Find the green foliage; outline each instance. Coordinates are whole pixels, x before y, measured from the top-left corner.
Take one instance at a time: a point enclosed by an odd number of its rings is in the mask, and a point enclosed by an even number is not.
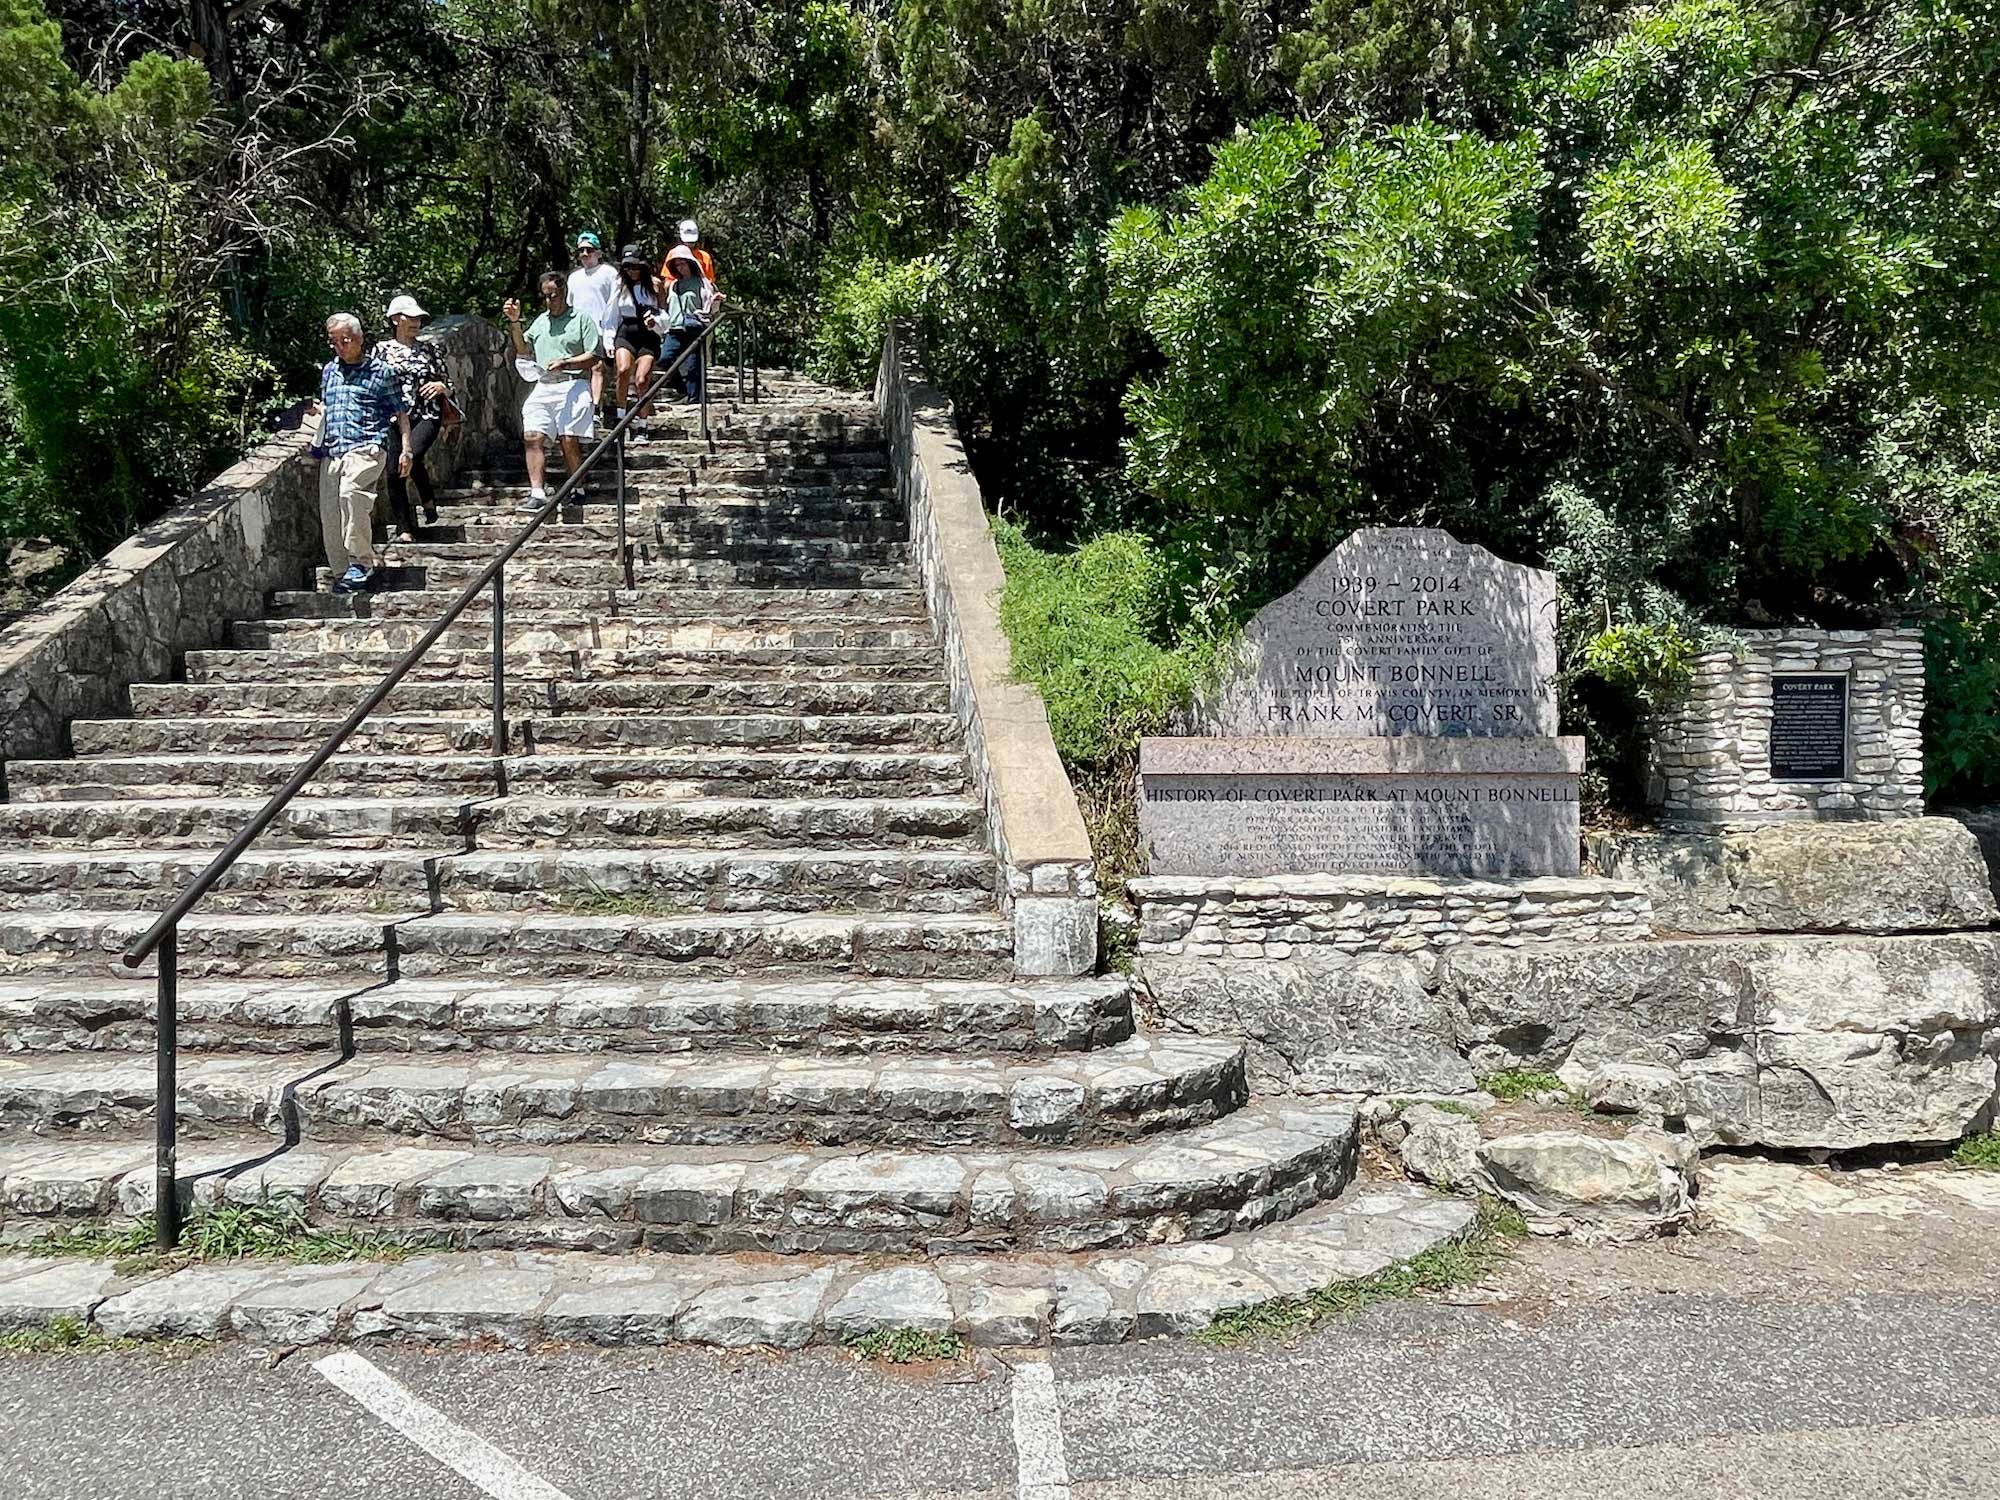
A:
[[[45,1256],[113,1258],[125,1265],[175,1264],[257,1257],[314,1265],[349,1260],[397,1261],[436,1246],[423,1237],[312,1226],[299,1205],[288,1198],[257,1205],[219,1205],[194,1214],[184,1227],[180,1247],[168,1257],[158,1257],[155,1248],[157,1226],[153,1215],[143,1216],[129,1226],[83,1226],[50,1233],[26,1246],[28,1253]]]
[[[114,1339],[91,1331],[83,1321],[70,1316],[60,1316],[41,1326],[12,1330],[0,1335],[0,1354],[65,1354],[121,1351],[137,1347],[137,1342],[129,1339]]]
[[[1480,1088],[1502,1102],[1516,1102],[1531,1096],[1553,1093],[1567,1097],[1570,1093],[1568,1086],[1554,1073],[1541,1070],[1507,1069],[1484,1075],[1477,1080]]]
[[[1983,1132],[1966,1136],[1955,1145],[1951,1154],[1951,1162],[1958,1167],[1979,1170],[2000,1170],[2000,1134]]]
[[[1353,1315],[1377,1304],[1474,1285],[1492,1273],[1507,1257],[1502,1237],[1514,1237],[1506,1214],[1490,1214],[1482,1204],[1481,1217],[1470,1237],[1441,1244],[1365,1278],[1330,1283],[1301,1296],[1270,1299],[1220,1313],[1197,1336],[1200,1341],[1218,1347],[1232,1347],[1246,1342],[1293,1339],[1321,1323]]]
[[[1651,708],[1667,705],[1680,695],[1690,679],[1697,643],[1673,624],[1616,624],[1584,643],[1583,666],[1611,684],[1626,689]]]
[[[845,1337],[842,1344],[858,1358],[874,1362],[901,1364],[955,1360],[964,1352],[963,1341],[952,1332],[937,1333],[910,1328],[873,1330]]]
[[[830,259],[822,273],[819,317],[811,339],[810,369],[819,378],[850,387],[867,387],[873,384],[887,330],[893,321],[916,312],[937,271],[934,264],[923,259],[892,265],[866,255],[850,263],[838,257]]]
[[[1012,643],[1015,671],[1038,687],[1046,701],[1057,748],[1070,763],[1101,768],[1135,749],[1140,736],[1164,729],[1172,713],[1189,701],[1205,659],[1201,647],[1173,645],[1175,603],[1163,557],[1144,537],[1133,533],[1107,533],[1070,552],[1046,552],[1035,547],[1020,528],[1003,522],[994,528],[1007,576],[999,613]]]

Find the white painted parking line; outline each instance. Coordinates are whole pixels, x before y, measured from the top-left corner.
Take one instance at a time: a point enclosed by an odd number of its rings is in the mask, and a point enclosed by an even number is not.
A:
[[[494,1500],[572,1500],[566,1493],[543,1481],[472,1432],[455,1423],[357,1353],[342,1350],[315,1362],[313,1369],[373,1415]]]
[[[1017,1454],[1017,1491],[1019,1500],[1069,1500],[1071,1489],[1053,1369],[1045,1358],[1027,1358],[1013,1365],[1012,1404],[1014,1440]]]

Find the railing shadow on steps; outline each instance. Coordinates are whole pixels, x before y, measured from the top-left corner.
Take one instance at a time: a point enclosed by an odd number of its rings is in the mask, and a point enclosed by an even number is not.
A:
[[[159,1249],[176,1248],[183,1224],[177,1188],[177,1018],[179,925],[207,894],[486,588],[492,589],[492,750],[503,795],[508,736],[505,697],[505,568],[511,559],[580,488],[608,453],[615,459],[616,551],[628,592],[634,587],[633,556],[627,535],[626,442],[628,429],[679,371],[714,348],[717,333],[727,324],[735,331],[737,397],[742,399],[746,362],[750,372],[750,401],[760,399],[755,318],[728,307],[631,402],[626,412],[499,552],[457,595],[429,627],[210,863],[186,884],[177,898],[121,956],[128,969],[157,954],[154,1205]],[[701,438],[712,445],[708,403],[710,380],[702,379],[699,428]]]

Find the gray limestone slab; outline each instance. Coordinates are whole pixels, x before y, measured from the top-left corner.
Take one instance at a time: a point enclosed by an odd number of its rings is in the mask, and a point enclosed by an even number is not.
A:
[[[214,1338],[227,1323],[230,1308],[239,1298],[274,1279],[283,1267],[271,1261],[195,1265],[152,1280],[104,1301],[92,1317],[94,1325],[107,1336],[145,1338]]]
[[[111,1263],[99,1260],[43,1262],[40,1269],[0,1280],[0,1332],[40,1327],[58,1319],[85,1320],[108,1294],[116,1279]]]
[[[820,1304],[833,1284],[835,1272],[829,1267],[799,1275],[774,1277],[768,1280],[715,1287],[696,1295],[680,1318],[680,1336],[690,1341],[729,1347],[768,1345],[783,1349],[798,1349],[810,1341],[816,1329]]]
[[[348,1305],[364,1296],[380,1275],[380,1267],[356,1262],[298,1268],[292,1273],[278,1275],[238,1297],[228,1312],[228,1327],[248,1342],[293,1347],[331,1341],[339,1331],[341,1316]]]
[[[832,1338],[846,1338],[881,1330],[910,1329],[934,1334],[950,1331],[953,1319],[949,1296],[941,1278],[928,1266],[902,1266],[862,1276],[837,1298],[825,1314],[824,1331]]]
[[[395,1333],[452,1341],[489,1337],[516,1348],[529,1343],[539,1329],[538,1312],[556,1285],[556,1263],[547,1256],[486,1255],[451,1259],[433,1273],[383,1295],[379,1305],[356,1310],[354,1324],[356,1335]]]

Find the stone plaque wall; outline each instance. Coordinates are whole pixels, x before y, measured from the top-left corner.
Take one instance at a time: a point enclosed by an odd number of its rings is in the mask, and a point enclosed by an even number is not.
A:
[[[1825,631],[1745,631],[1741,653],[1724,649],[1698,657],[1686,700],[1654,725],[1650,744],[1649,795],[1665,823],[1677,825],[1724,825],[1821,818],[1878,819],[1917,816],[1923,812],[1923,764],[1920,726],[1924,705],[1924,667],[1921,634],[1917,630]]]
[[[1444,531],[1424,528],[1372,528],[1358,531],[1334,550],[1296,589],[1258,613],[1217,684],[1191,715],[1189,733],[1223,736],[1555,735],[1558,724],[1551,682],[1555,672],[1555,585],[1552,573],[1501,560],[1483,548],[1461,544]]]

